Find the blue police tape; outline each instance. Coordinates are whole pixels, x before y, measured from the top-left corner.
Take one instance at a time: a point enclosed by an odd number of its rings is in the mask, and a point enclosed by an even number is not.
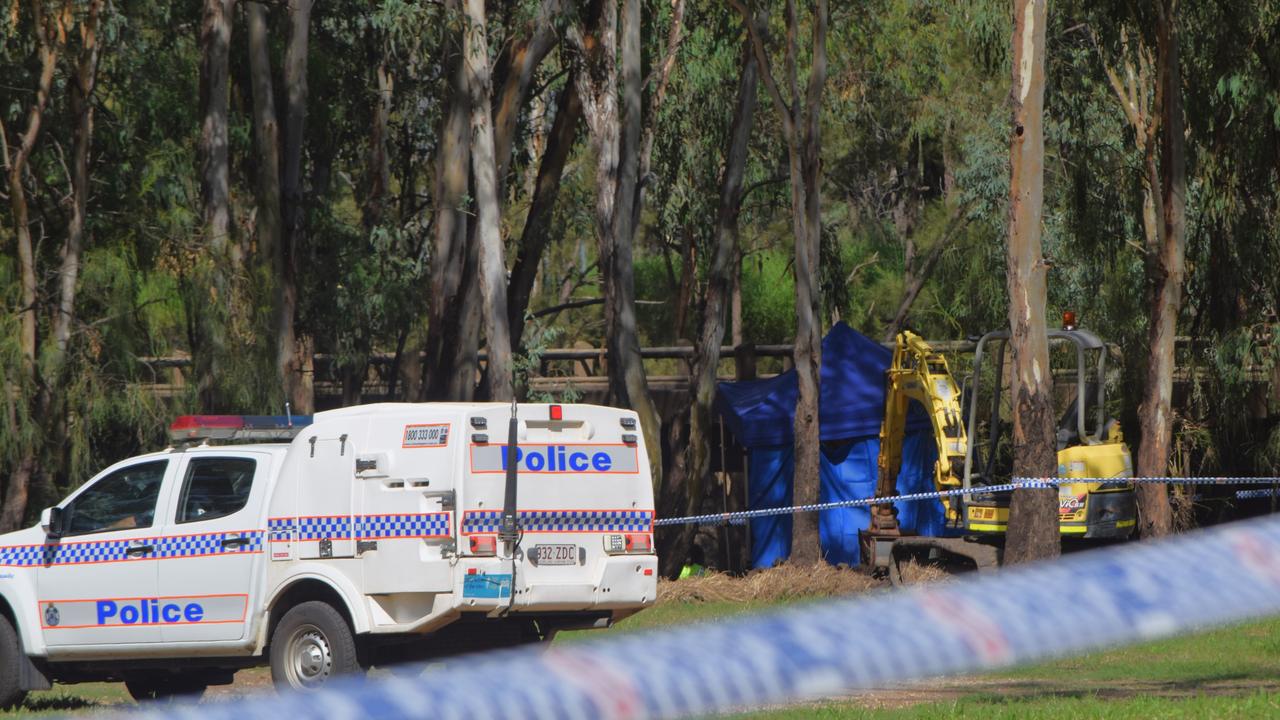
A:
[[[769,613],[539,649],[529,648],[458,659],[429,669],[419,678],[334,682],[313,693],[270,695],[196,706],[147,709],[128,717],[218,720],[283,720],[287,718],[607,718],[676,718],[832,696],[940,675],[978,672],[1280,613],[1280,517],[1234,523],[1165,540],[1075,554],[1056,562],[1007,569],[997,574],[825,602]]]
[[[1084,478],[1014,478],[1011,483],[896,495],[888,498],[868,498],[782,507],[657,519],[653,526],[720,523],[739,524],[743,521],[753,518],[844,508],[903,502],[914,502],[967,495],[982,495],[1009,492],[1019,489],[1056,487],[1060,485],[1087,484],[1111,485],[1140,484],[1201,485],[1280,484],[1280,477],[1178,477]],[[1247,497],[1260,497],[1263,495],[1250,495]],[[1237,492],[1238,497],[1246,497]]]
[[[1235,492],[1236,499],[1246,499],[1276,497],[1280,495],[1280,489],[1267,488],[1269,489],[1242,490]]]

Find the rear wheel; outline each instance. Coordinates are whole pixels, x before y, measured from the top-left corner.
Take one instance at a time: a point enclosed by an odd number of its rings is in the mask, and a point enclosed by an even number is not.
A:
[[[20,663],[25,661],[16,631],[7,618],[0,616],[0,708],[11,708],[22,703],[27,693],[22,689],[20,679]]]
[[[327,603],[320,601],[308,601],[291,608],[283,617],[272,634],[270,656],[272,678],[277,687],[301,690],[317,688],[334,676],[359,674],[364,671],[358,660],[354,637],[350,628],[341,614]]]

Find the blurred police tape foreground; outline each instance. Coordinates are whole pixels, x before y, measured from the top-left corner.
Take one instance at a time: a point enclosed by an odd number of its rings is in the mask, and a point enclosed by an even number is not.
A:
[[[1010,483],[895,495],[890,497],[856,499],[800,505],[657,519],[653,523],[655,527],[675,525],[724,523],[739,524],[748,519],[789,514],[902,502],[918,502],[958,496],[995,494],[1030,488],[1051,488],[1063,485],[1092,484],[1116,486],[1130,484],[1203,485],[1273,485],[1275,489],[1236,491],[1236,498],[1241,499],[1280,496],[1280,477],[1139,477],[1117,478],[1015,478]]]
[[[448,661],[413,679],[338,681],[312,693],[271,695],[195,706],[146,710],[139,716],[287,720],[298,718],[674,718],[826,697],[939,675],[974,672],[1188,632],[1280,612],[1280,518],[1262,518],[1182,535],[1168,540],[1079,553],[1052,563],[1019,567],[945,584],[869,594],[753,616],[555,646],[549,650],[528,648]]]

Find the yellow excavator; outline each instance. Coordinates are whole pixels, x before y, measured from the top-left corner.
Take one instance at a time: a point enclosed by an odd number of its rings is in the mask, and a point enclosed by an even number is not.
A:
[[[1001,404],[1007,390],[1004,364],[1010,332],[997,330],[980,337],[975,347],[973,368],[963,391],[950,371],[947,359],[910,331],[898,334],[886,380],[886,408],[881,430],[876,498],[894,498],[910,401],[919,401],[929,419],[939,455],[933,473],[936,490],[964,489],[973,492],[942,498],[946,526],[962,533],[961,537],[921,537],[904,534],[898,525],[896,508],[891,504],[872,506],[870,527],[861,533],[862,558],[874,568],[887,569],[896,583],[900,558],[925,551],[968,559],[981,571],[997,567],[1008,520],[1010,493],[985,493],[982,488],[1010,481],[1011,456]],[[1125,478],[1133,476],[1131,456],[1117,422],[1106,415],[1105,396],[1106,346],[1095,334],[1069,325],[1063,329],[1048,332],[1053,358],[1070,357],[1073,367],[1053,371],[1073,393],[1058,425],[1058,478]],[[1092,539],[1127,538],[1136,524],[1136,506],[1132,482],[1112,485],[1084,482],[1059,485],[1059,522],[1063,536]],[[986,423],[979,423],[981,401],[989,403]],[[983,363],[988,357],[996,357],[994,372],[988,372]]]

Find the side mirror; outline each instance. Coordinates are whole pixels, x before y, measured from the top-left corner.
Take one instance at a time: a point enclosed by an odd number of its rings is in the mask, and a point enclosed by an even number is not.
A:
[[[63,533],[63,528],[64,512],[62,507],[54,507],[44,508],[41,514],[40,521],[41,528],[45,531],[46,535],[52,538],[60,537]]]

